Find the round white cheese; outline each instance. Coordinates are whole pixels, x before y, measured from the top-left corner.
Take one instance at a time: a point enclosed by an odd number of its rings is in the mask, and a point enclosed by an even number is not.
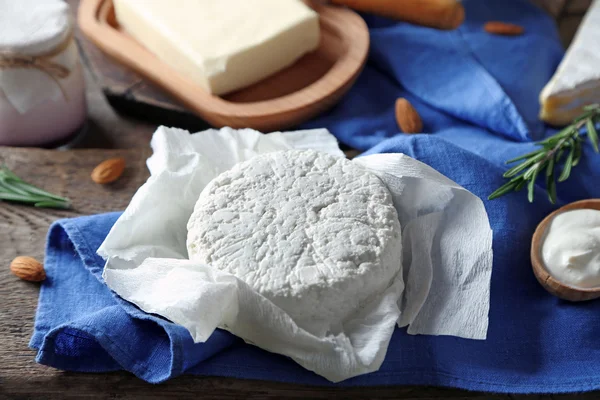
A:
[[[187,247],[190,259],[206,263],[236,276],[281,308],[301,326],[311,326],[325,322],[329,327],[336,326],[373,296],[383,292],[401,270],[401,230],[397,213],[388,190],[378,177],[351,161],[319,152],[291,150],[264,154],[239,164],[213,179],[202,192],[188,223]]]

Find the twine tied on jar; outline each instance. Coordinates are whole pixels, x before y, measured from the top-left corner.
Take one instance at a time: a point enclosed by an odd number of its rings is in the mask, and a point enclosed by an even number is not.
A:
[[[0,51],[0,70],[13,68],[18,69],[37,69],[47,74],[50,78],[54,80],[60,89],[65,100],[69,100],[67,94],[59,80],[69,77],[71,70],[66,67],[51,60],[67,49],[70,44],[73,37],[72,30],[60,44],[48,52],[33,56],[29,55],[23,55],[11,52],[4,52]]]

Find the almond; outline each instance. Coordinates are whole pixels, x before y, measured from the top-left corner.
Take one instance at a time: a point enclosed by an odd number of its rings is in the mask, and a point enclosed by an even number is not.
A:
[[[523,34],[524,28],[521,26],[515,24],[507,23],[499,21],[489,21],[484,26],[484,30],[489,33],[493,34],[500,35],[514,36]]]
[[[409,101],[403,98],[398,98],[396,102],[395,107],[396,120],[398,125],[403,132],[409,134],[422,132],[423,126],[421,118],[416,110]]]
[[[34,258],[27,256],[18,256],[11,262],[10,267],[11,272],[21,279],[28,281],[37,282],[44,280],[46,277],[45,271],[42,264]]]
[[[122,175],[125,168],[125,160],[122,158],[113,158],[104,161],[94,168],[91,174],[91,177],[93,181],[99,184],[107,184],[115,181]]]

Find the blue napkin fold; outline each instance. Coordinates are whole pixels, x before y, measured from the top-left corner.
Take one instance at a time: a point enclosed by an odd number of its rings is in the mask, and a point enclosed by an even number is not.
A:
[[[532,141],[554,132],[537,121],[538,95],[564,54],[552,19],[525,0],[466,1],[467,22],[457,31],[443,32],[365,15],[373,38],[368,65],[350,92],[334,109],[302,127],[327,127],[345,144],[369,153],[402,152],[428,164],[484,199],[503,182],[504,160],[534,149]],[[535,187],[536,203],[528,204],[524,193],[515,193],[493,201],[484,201],[494,233],[494,267],[492,276],[490,322],[487,341],[477,341],[441,336],[409,336],[404,329],[396,329],[381,370],[336,384],[340,386],[373,385],[442,385],[467,389],[517,393],[570,392],[600,389],[600,301],[575,304],[562,301],[546,293],[533,277],[529,259],[530,240],[537,223],[558,206],[578,199],[600,197],[600,158],[586,144],[582,160],[569,180],[558,185],[559,203],[554,206],[547,202],[543,186]],[[160,382],[184,373],[235,377],[320,385],[332,385],[324,379],[298,366],[288,358],[263,351],[223,331],[217,330],[206,344],[194,344],[186,329],[144,312],[113,295],[102,282],[103,261],[95,252],[120,214],[114,213],[57,221],[49,230],[45,263],[48,279],[43,283],[31,346],[38,350],[37,361],[60,369],[93,372],[126,370],[149,382]],[[425,134],[407,135],[398,132],[393,110],[396,97],[408,97],[423,117]],[[494,37],[482,31],[483,22],[491,19],[517,23],[525,27],[527,33],[519,37]]]

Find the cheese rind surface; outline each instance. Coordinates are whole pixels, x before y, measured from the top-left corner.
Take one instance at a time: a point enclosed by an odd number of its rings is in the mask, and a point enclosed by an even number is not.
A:
[[[189,221],[187,245],[189,258],[233,274],[285,311],[301,326],[337,326],[372,297],[383,293],[401,270],[401,231],[397,213],[388,189],[377,176],[349,160],[310,150],[300,151],[293,150],[257,156],[216,177],[202,192]]]
[[[583,112],[583,107],[590,104],[600,102],[600,49],[600,1],[596,0],[589,9],[580,26],[574,39],[552,78],[539,95],[541,104],[540,119],[553,125],[566,125]]]
[[[179,0],[175,2],[162,0],[114,0],[116,14],[119,24],[132,36],[163,61],[215,95],[222,95],[253,84],[289,66],[302,56],[318,47],[320,38],[318,14],[299,0]]]

